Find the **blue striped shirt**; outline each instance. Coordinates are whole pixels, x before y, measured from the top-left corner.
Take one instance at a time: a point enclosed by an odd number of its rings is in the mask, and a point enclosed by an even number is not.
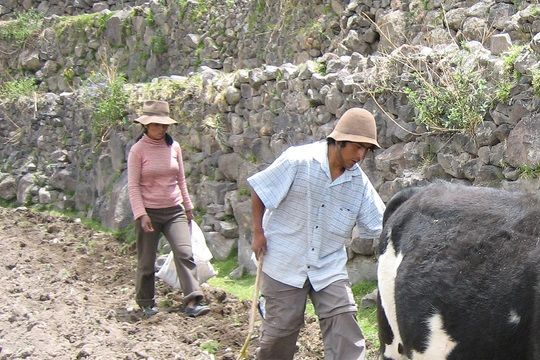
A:
[[[278,281],[298,288],[302,287],[308,277],[314,289],[318,291],[337,280],[348,278],[346,267],[347,258],[345,243],[351,239],[353,227],[357,225],[361,238],[378,238],[382,228],[382,218],[385,206],[378,194],[365,174],[357,164],[332,182],[327,156],[328,148],[325,140],[315,143],[289,148],[266,169],[248,178],[248,182],[261,199],[266,208],[263,220],[263,227],[267,242],[267,250],[264,260],[263,271],[269,276]]]

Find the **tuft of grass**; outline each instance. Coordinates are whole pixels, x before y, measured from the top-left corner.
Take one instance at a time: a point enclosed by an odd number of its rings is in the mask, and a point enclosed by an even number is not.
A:
[[[520,175],[518,175],[522,178],[529,179],[536,178],[540,178],[540,163],[539,163],[535,165],[530,165],[524,164],[518,167],[518,168]]]
[[[11,41],[17,44],[23,43],[31,36],[41,30],[44,18],[42,14],[35,10],[29,10],[29,11],[17,14],[14,20],[11,20],[6,22],[0,26],[0,39],[3,40]]]
[[[208,283],[213,287],[220,288],[235,296],[241,300],[250,300],[253,296],[255,277],[251,275],[245,275],[239,279],[233,279],[228,276],[234,269],[238,267],[237,256],[233,254],[223,261],[212,260],[212,264],[217,274],[214,278],[209,279]]]
[[[137,236],[134,223],[131,223],[131,224],[125,227],[120,229],[113,232],[113,234],[117,240],[121,242],[127,248],[131,248],[135,246],[137,240]]]
[[[16,208],[17,206],[16,200],[15,199],[11,200],[7,200],[0,198],[0,207],[7,208]]]
[[[92,27],[96,27],[100,35],[105,29],[107,21],[113,16],[113,12],[107,12],[105,13],[84,14],[71,16],[60,16],[55,22],[53,26],[56,35],[60,36],[66,32],[72,33],[77,32],[83,32]]]
[[[366,341],[372,345],[372,351],[378,351],[379,345],[378,333],[377,312],[376,307],[363,308],[360,306],[362,297],[374,291],[377,287],[376,281],[364,281],[357,284],[353,285],[352,289],[355,300],[358,306],[357,318]]]
[[[7,100],[14,100],[20,97],[26,96],[30,95],[37,90],[36,80],[33,76],[20,79],[0,83],[0,98]]]

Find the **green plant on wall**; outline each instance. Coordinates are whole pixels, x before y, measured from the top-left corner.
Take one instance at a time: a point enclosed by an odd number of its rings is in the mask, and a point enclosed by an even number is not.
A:
[[[155,25],[155,21],[154,14],[152,9],[147,9],[149,10],[145,11],[145,17],[144,17],[146,25],[147,25],[150,27],[154,27]]]
[[[62,16],[57,18],[53,24],[53,28],[57,36],[60,36],[67,32],[71,34],[76,32],[79,33],[88,31],[89,28],[95,27],[98,35],[104,32],[107,22],[114,14],[110,12],[108,13],[104,13],[84,14],[72,16]]]
[[[532,85],[534,92],[537,97],[540,97],[540,68],[537,68],[532,70]]]
[[[165,37],[162,35],[155,35],[151,40],[151,49],[153,53],[158,55],[161,54],[165,53],[167,50],[167,45]]]
[[[0,82],[0,99],[10,100],[14,100],[20,97],[24,96],[28,96],[37,90],[36,79],[33,77],[28,77],[20,79],[4,82]]]
[[[518,167],[519,175],[522,178],[530,179],[535,178],[539,178],[540,176],[540,163],[539,163],[535,165],[530,165],[524,164]]]
[[[224,122],[223,115],[221,114],[217,114],[213,115],[210,115],[205,118],[203,124],[206,129],[210,132],[213,133],[214,137],[218,143],[222,148],[229,148],[227,136],[226,129]]]
[[[75,76],[75,72],[72,67],[68,67],[63,70],[63,76],[67,83],[72,84],[73,80]]]
[[[404,91],[410,103],[415,109],[417,123],[425,125],[428,129],[438,131],[454,130],[472,132],[483,120],[485,114],[491,105],[493,97],[488,90],[486,82],[479,71],[458,66],[454,71],[445,72],[439,77],[438,82],[432,82],[416,73],[415,88],[405,88]]]
[[[33,10],[29,10],[29,11],[17,14],[14,20],[7,21],[0,24],[0,39],[15,42],[13,43],[19,44],[23,43],[32,35],[41,30],[43,23],[43,15],[37,11]]]
[[[125,88],[126,80],[125,76],[118,72],[114,64],[107,64],[103,61],[101,71],[92,74],[85,83],[82,90],[83,100],[87,106],[92,110],[92,121],[91,125],[94,136],[102,141],[106,139],[111,129],[116,126],[124,124],[126,121],[127,110],[126,110],[129,99],[129,94]]]
[[[521,75],[515,68],[515,64],[517,59],[523,48],[523,46],[514,45],[502,56],[503,62],[503,67],[505,73],[511,76],[515,79],[519,79]]]

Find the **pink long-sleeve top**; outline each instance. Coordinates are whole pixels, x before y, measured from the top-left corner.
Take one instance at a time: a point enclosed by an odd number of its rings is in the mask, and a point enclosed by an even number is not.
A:
[[[165,208],[183,204],[185,210],[192,210],[193,206],[189,195],[185,178],[181,146],[175,141],[169,147],[164,140],[154,140],[145,135],[131,147],[128,158],[128,194],[134,217],[136,219],[146,214],[145,208]]]

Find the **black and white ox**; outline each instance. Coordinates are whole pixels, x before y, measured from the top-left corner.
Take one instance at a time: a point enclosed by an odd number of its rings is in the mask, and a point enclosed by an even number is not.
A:
[[[403,190],[394,196],[388,203],[384,218],[384,228],[381,236],[378,272],[379,293],[378,308],[379,333],[382,359],[440,360],[540,360],[540,198],[535,195],[509,192],[493,189],[443,183]]]

